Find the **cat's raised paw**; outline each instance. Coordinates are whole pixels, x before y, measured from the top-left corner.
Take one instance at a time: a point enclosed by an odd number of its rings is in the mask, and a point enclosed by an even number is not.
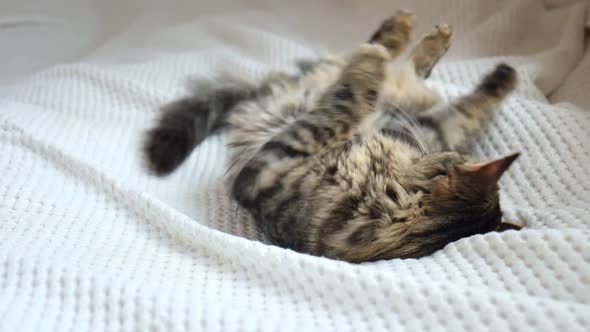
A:
[[[440,53],[435,56],[439,56],[447,50],[452,40],[453,35],[451,27],[447,24],[439,24],[432,30],[423,37],[422,43],[428,43],[430,47],[438,53]]]
[[[440,24],[435,27],[435,31],[440,35],[444,37],[450,38],[452,35],[452,31],[451,26],[445,23],[441,24]]]
[[[453,34],[450,26],[446,24],[439,24],[428,33],[423,36],[421,40],[412,52],[412,61],[414,64],[416,72],[419,77],[425,78],[429,76],[434,66],[447,51],[449,48],[452,40]]]
[[[394,15],[382,22],[380,26],[370,38],[369,42],[384,45],[388,50],[392,56],[396,56],[402,52],[408,45],[414,31],[416,18],[411,12],[403,10],[398,10]]]
[[[396,11],[396,12],[390,19],[392,23],[392,25],[397,26],[403,26],[409,29],[413,29],[415,27],[416,19],[416,15],[415,15],[411,12],[407,10],[401,9],[400,9]]]
[[[479,90],[487,95],[499,98],[502,98],[515,89],[518,79],[517,74],[514,68],[504,63],[499,63],[493,71],[485,76],[482,82],[478,87]]]

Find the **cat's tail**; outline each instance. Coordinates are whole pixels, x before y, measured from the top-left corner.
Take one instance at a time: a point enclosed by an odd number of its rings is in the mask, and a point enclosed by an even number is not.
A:
[[[174,102],[164,107],[163,112],[154,128],[147,131],[144,142],[143,149],[147,167],[154,175],[163,176],[172,172],[187,158],[194,148],[210,135],[227,126],[227,119],[230,112],[239,102],[253,97],[255,90],[250,85],[240,84],[238,85],[230,85],[207,91],[202,91]]]

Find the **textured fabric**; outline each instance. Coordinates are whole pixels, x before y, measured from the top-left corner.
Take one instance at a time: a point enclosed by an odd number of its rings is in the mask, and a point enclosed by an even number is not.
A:
[[[294,5],[249,1],[249,11],[220,11],[192,18],[186,7],[157,3],[139,12],[130,25],[78,63],[56,66],[2,87],[0,95],[0,331],[152,331],[322,330],[451,331],[508,330],[585,331],[590,325],[590,135],[590,112],[569,104],[550,105],[543,96],[557,89],[582,58],[585,3],[547,12],[538,1],[455,1],[398,3],[384,1],[365,8],[350,2]],[[230,200],[222,184],[227,158],[222,135],[212,137],[199,146],[177,172],[161,180],[146,175],[140,153],[141,134],[153,123],[160,105],[184,94],[182,83],[192,75],[209,76],[225,70],[252,79],[260,78],[268,69],[286,67],[296,58],[314,55],[313,46],[334,50],[349,48],[368,36],[380,19],[399,7],[414,8],[421,18],[420,32],[426,31],[434,22],[447,21],[455,26],[456,40],[446,60],[436,68],[429,82],[447,98],[467,92],[497,61],[504,60],[516,65],[522,79],[518,91],[506,102],[476,149],[485,158],[519,150],[523,154],[501,180],[501,197],[506,219],[523,219],[529,226],[520,232],[493,233],[462,239],[427,258],[385,261],[355,265],[305,255],[263,244],[249,217]],[[175,8],[174,14],[161,8]]]

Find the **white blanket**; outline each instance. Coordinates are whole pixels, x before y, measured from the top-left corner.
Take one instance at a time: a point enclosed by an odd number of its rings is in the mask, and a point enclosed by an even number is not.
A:
[[[406,330],[495,331],[508,330],[585,331],[590,325],[590,108],[588,92],[580,92],[577,82],[589,87],[590,76],[573,69],[588,68],[588,56],[583,63],[587,2],[550,10],[539,1],[373,1],[370,5],[353,1],[304,1],[291,4],[252,0],[231,5],[155,0],[150,2],[128,1],[119,12],[112,8],[107,14],[114,19],[109,33],[78,63],[57,66],[3,85],[0,95],[0,331],[193,331]],[[419,260],[394,260],[356,265],[305,255],[263,244],[249,217],[230,201],[221,184],[227,161],[222,136],[214,136],[199,147],[175,174],[161,180],[148,176],[142,168],[140,145],[142,132],[152,124],[160,105],[184,94],[183,82],[192,76],[208,76],[225,69],[255,80],[272,68],[288,67],[295,58],[314,56],[316,49],[338,51],[352,47],[366,39],[378,23],[398,7],[412,8],[420,16],[420,34],[442,20],[452,24],[457,38],[444,62],[435,69],[430,83],[448,97],[467,91],[500,59],[516,65],[522,78],[520,88],[502,108],[496,120],[479,143],[477,152],[486,158],[517,150],[523,153],[503,179],[501,197],[506,219],[521,219],[529,223],[525,230],[474,236],[453,243],[433,255]],[[560,103],[548,104],[547,94]]]

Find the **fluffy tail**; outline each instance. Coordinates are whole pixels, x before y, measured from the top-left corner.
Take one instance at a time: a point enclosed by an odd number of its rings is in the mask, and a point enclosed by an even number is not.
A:
[[[194,95],[174,102],[164,107],[163,112],[156,127],[147,131],[143,149],[148,168],[154,175],[163,176],[172,172],[185,160],[195,147],[210,135],[226,126],[228,116],[232,108],[242,101],[253,97],[255,91],[251,87],[241,86],[226,87],[211,91],[204,96],[200,95]]]

